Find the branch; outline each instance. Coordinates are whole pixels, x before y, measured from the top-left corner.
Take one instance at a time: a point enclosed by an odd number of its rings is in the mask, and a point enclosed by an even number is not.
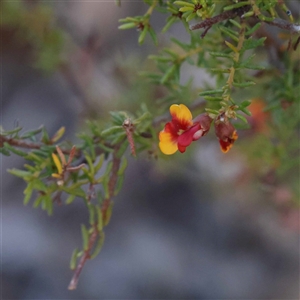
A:
[[[97,227],[95,224],[93,232],[90,237],[89,240],[88,245],[88,249],[84,251],[84,253],[81,258],[77,266],[73,276],[68,287],[69,290],[73,290],[76,289],[78,282],[80,274],[86,262],[90,257],[90,252],[92,249],[96,241],[99,234],[98,229],[97,231]]]
[[[120,147],[116,147],[112,159],[113,163],[110,178],[108,184],[108,191],[109,189],[108,197],[105,199],[101,208],[103,219],[104,224],[108,223],[107,222],[107,211],[110,205],[114,192],[118,177],[118,172],[120,165],[121,159],[116,155]],[[96,241],[100,234],[97,228],[97,223],[93,227],[93,231],[89,238],[88,249],[84,251],[84,253],[79,262],[75,270],[72,278],[68,287],[69,290],[73,290],[76,289],[79,279],[80,274],[84,266],[88,259],[90,259],[91,251],[93,248]]]
[[[12,146],[21,147],[19,148],[35,149],[39,149],[44,145],[40,143],[29,142],[22,140],[15,139],[6,137],[7,136],[0,135],[0,147],[3,147],[4,143],[6,142]]]
[[[242,15],[249,11],[251,7],[250,5],[247,5],[242,7],[223,12],[220,14],[211,18],[209,18],[199,23],[192,26],[190,26],[190,30],[194,30],[202,28],[206,29],[205,30],[201,36],[203,38],[211,27],[213,25],[229,19],[236,18],[234,17],[238,16],[242,17]]]
[[[300,26],[299,24],[295,24],[291,23],[290,22],[283,19],[280,19],[276,18],[272,21],[264,21],[264,22],[269,24],[280,28],[286,30],[290,31],[292,33],[300,33]]]
[[[111,174],[108,184],[108,186],[109,196],[105,199],[101,208],[103,217],[104,224],[106,223],[107,219],[107,211],[109,207],[111,202],[111,198],[113,197],[115,188],[117,181],[118,176],[117,173],[119,169],[121,160],[117,156],[117,154],[118,148],[116,148],[114,153],[113,156],[113,162]]]

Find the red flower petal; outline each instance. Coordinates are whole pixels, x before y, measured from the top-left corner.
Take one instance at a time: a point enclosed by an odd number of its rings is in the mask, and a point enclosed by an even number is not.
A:
[[[180,150],[180,147],[186,147],[190,145],[193,140],[193,137],[195,133],[201,129],[200,124],[195,124],[183,133],[178,137],[178,147]]]

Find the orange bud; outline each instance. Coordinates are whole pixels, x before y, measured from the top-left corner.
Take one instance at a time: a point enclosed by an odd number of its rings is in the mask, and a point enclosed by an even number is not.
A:
[[[220,144],[222,152],[226,153],[230,150],[233,145],[233,144],[238,137],[237,133],[234,127],[222,113],[215,121],[215,131],[216,135],[219,139]]]

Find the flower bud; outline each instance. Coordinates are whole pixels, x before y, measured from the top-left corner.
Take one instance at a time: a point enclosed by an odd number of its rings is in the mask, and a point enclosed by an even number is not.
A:
[[[233,144],[238,137],[237,133],[234,127],[223,114],[216,119],[214,124],[215,126],[215,131],[216,135],[219,139],[220,144],[222,152],[226,153],[230,150],[233,145]]]
[[[197,116],[193,121],[194,125],[195,123],[199,123],[203,132],[202,135],[203,136],[207,134],[210,128],[211,124],[211,123],[213,119],[208,116],[210,115],[205,114],[201,114]]]

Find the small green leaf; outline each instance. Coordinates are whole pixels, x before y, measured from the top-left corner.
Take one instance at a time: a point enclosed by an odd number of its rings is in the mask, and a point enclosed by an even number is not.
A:
[[[81,230],[83,242],[83,247],[84,251],[88,250],[88,248],[89,234],[88,230],[84,224],[81,224]]]
[[[89,211],[89,221],[90,225],[91,225],[95,224],[95,209],[94,205],[90,204],[89,205],[88,207]]]
[[[186,7],[182,7],[178,10],[181,12],[192,11],[194,10],[194,7],[188,6],[184,6]]]
[[[127,140],[123,142],[120,147],[116,154],[116,155],[118,158],[122,157],[127,149],[128,145],[128,141]]]
[[[140,45],[144,43],[145,38],[148,31],[148,26],[145,26],[141,32],[140,33],[138,40],[138,42]]]
[[[134,28],[136,27],[136,23],[132,22],[128,22],[130,23],[126,23],[119,26],[118,29],[122,30]]]
[[[126,113],[122,111],[111,111],[110,114],[112,118],[113,123],[118,126],[122,127],[122,125],[125,119],[128,118],[128,117],[127,113]]]
[[[117,173],[118,176],[123,175],[125,171],[128,164],[126,157],[123,157],[121,162],[120,167]]]
[[[118,178],[114,192],[114,196],[116,196],[120,191],[122,187],[124,179],[124,176],[122,175],[118,177]]]
[[[225,43],[233,52],[238,53],[239,51],[233,44],[227,41],[225,41]]]
[[[72,253],[70,263],[70,268],[71,270],[75,270],[77,264],[77,260],[79,251],[78,248],[75,248]]]
[[[228,36],[232,38],[234,41],[239,42],[239,38],[238,35],[237,37],[238,33],[234,31],[229,29],[230,28],[224,27],[226,26],[219,25],[219,29]]]
[[[22,134],[21,138],[24,139],[26,139],[34,136],[40,133],[41,133],[42,130],[44,126],[43,125],[38,128],[39,129],[29,131],[24,133],[25,134]]]
[[[209,52],[210,55],[214,57],[224,57],[228,58],[233,59],[232,54],[228,54],[223,52]]]
[[[106,153],[110,153],[114,152],[114,149],[106,146],[107,145],[105,145],[101,143],[100,143],[96,145],[100,147],[99,148],[103,149]]]
[[[124,140],[126,136],[126,133],[123,129],[123,131],[114,135],[111,141],[111,144],[114,145],[118,144]]]
[[[177,21],[178,21],[177,17],[173,16],[170,17],[166,20],[168,20],[165,26],[163,27],[162,32],[163,33],[164,33]]]
[[[218,111],[213,109],[207,108],[205,108],[205,111],[209,113],[214,115],[218,115],[220,113]]]
[[[264,44],[265,39],[266,41],[266,37],[263,37],[259,39],[252,39],[252,37],[250,37],[250,38],[244,41],[243,47],[243,51],[255,48],[259,46],[263,46]]]
[[[9,173],[18,177],[20,177],[26,180],[27,178],[27,180],[34,175],[30,172],[22,170],[20,170],[13,168],[14,169],[9,169],[8,171]]]
[[[242,1],[244,2],[240,2],[230,5],[229,5],[223,8],[224,11],[226,11],[241,7],[246,6],[244,5],[249,5],[252,3],[249,1]]]
[[[46,144],[48,144],[50,141],[49,135],[48,134],[44,126],[42,129],[42,136],[41,141]]]
[[[109,180],[109,176],[104,176],[102,184],[104,193],[105,200],[106,199],[110,197],[109,186],[108,187]]]
[[[97,228],[99,232],[101,232],[103,228],[103,217],[102,213],[101,208],[97,206],[96,208],[97,216]]]
[[[167,70],[164,75],[161,79],[160,82],[161,84],[165,84],[171,76],[175,74],[177,66],[174,64],[168,69]]]
[[[22,127],[17,127],[12,130],[8,131],[4,131],[2,127],[0,129],[1,129],[0,133],[2,136],[6,136],[16,134],[22,130]]]
[[[151,26],[149,29],[149,33],[153,41],[156,46],[158,45],[158,41],[157,36],[155,32]]]
[[[36,208],[41,204],[44,198],[44,195],[39,195],[41,196],[38,196],[33,204],[33,207]]]
[[[186,21],[188,22],[195,18],[196,14],[197,13],[192,13],[187,16],[184,17],[186,17]]]
[[[193,7],[194,9],[194,4],[184,1],[175,1],[174,3],[175,5],[186,6]]]
[[[149,55],[148,58],[159,62],[168,62],[172,61],[172,58],[168,57],[153,55]]]
[[[223,99],[223,97],[218,97],[208,96],[204,96],[203,98],[208,101],[222,101]]]
[[[240,106],[245,107],[249,106],[252,102],[253,101],[247,100],[243,101],[240,105]]]
[[[223,94],[223,90],[221,89],[217,89],[213,90],[210,90],[201,92],[197,95],[202,96],[217,94]]]
[[[106,212],[106,217],[104,221],[104,226],[107,226],[111,218],[113,207],[113,202],[111,202]]]
[[[247,87],[255,85],[256,83],[252,81],[247,81],[249,82],[236,83],[238,82],[233,82],[233,86],[240,87]]]
[[[89,173],[91,177],[93,177],[95,173],[95,171],[93,163],[91,158],[86,152],[85,154],[85,158],[87,162],[89,167],[89,171],[90,171]]]
[[[172,58],[177,59],[178,58],[178,54],[172,50],[167,48],[164,48],[163,51],[171,56]]]
[[[57,130],[57,131],[53,136],[51,139],[51,142],[54,143],[55,143],[64,135],[65,131],[65,127],[63,125],[61,128]]]
[[[250,11],[242,15],[243,20],[244,19],[248,17],[250,17],[254,15],[254,12],[252,11]]]
[[[245,64],[247,65],[243,65],[243,68],[255,70],[264,70],[266,69],[265,66],[255,65],[249,64]]]
[[[95,170],[96,172],[100,170],[102,166],[104,161],[105,156],[103,153],[99,156],[98,161],[95,166]]]
[[[77,196],[85,199],[86,198],[86,194],[83,189],[79,187],[77,188],[62,186],[61,185],[60,189],[71,195]]]
[[[27,186],[23,192],[25,196],[24,199],[23,203],[25,204],[23,205],[27,205],[29,202],[31,198],[33,191],[33,187],[32,182],[29,182]]]
[[[238,118],[247,124],[248,124],[248,123],[247,119],[243,116],[239,114],[236,114],[237,119]]]
[[[73,203],[74,199],[75,201],[76,195],[71,194],[71,196],[70,194],[66,200],[66,203],[67,205]]]
[[[151,114],[148,112],[143,113],[139,118],[138,118],[133,121],[134,126],[135,125],[141,122],[146,120],[151,119]]]
[[[0,153],[1,153],[6,156],[10,156],[10,152],[6,149],[2,147],[0,149]]]
[[[240,107],[239,105],[239,110],[240,110],[246,114],[246,115],[251,116],[252,115],[250,111],[246,108],[244,107]]]
[[[211,72],[222,73],[230,73],[230,69],[215,68],[211,68],[209,69]]]
[[[123,131],[123,127],[121,126],[113,126],[109,128],[104,130],[101,132],[101,136],[105,138],[110,136],[116,133],[120,133],[118,132]]]
[[[49,196],[51,195],[45,195],[44,199],[45,207],[45,211],[46,209],[49,216],[52,215],[53,211],[53,202],[51,197]]]
[[[177,39],[172,37],[170,40],[175,44],[182,48],[183,50],[188,51],[190,49],[190,45],[188,45],[182,42]]]
[[[27,160],[30,160],[35,162],[39,164],[42,164],[43,163],[45,159],[44,157],[40,157],[40,156],[36,154],[32,151],[33,152],[28,153],[26,157]]]
[[[230,24],[231,23],[238,28],[240,29],[243,27],[239,24],[241,23],[239,23],[233,19],[229,19]]]
[[[252,35],[255,31],[259,29],[262,24],[262,22],[259,22],[256,24],[248,30],[245,34],[246,35]]]
[[[99,238],[95,247],[93,251],[93,253],[90,257],[90,259],[94,259],[100,252],[103,246],[105,238],[105,236],[104,232],[101,231],[99,234]]]

